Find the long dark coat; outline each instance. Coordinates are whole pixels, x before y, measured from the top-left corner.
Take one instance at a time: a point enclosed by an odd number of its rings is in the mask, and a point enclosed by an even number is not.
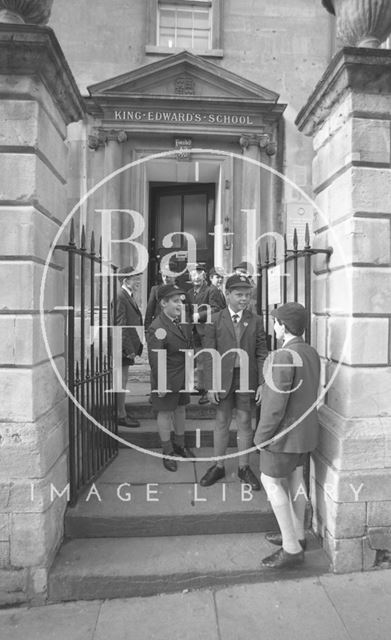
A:
[[[162,311],[159,316],[152,322],[148,330],[147,338],[149,363],[151,367],[151,386],[152,390],[158,389],[158,354],[153,350],[158,349],[162,349],[166,351],[167,361],[167,388],[175,393],[185,389],[185,354],[180,349],[192,349],[192,331],[191,324],[183,324],[177,325]]]
[[[122,288],[118,291],[115,315],[116,325],[127,327],[132,326],[143,326],[142,314],[133,296],[130,296],[126,290]],[[122,347],[123,357],[141,355],[143,350],[143,345],[137,332],[136,329],[124,328],[122,332]],[[129,361],[124,360],[123,364],[130,364]]]

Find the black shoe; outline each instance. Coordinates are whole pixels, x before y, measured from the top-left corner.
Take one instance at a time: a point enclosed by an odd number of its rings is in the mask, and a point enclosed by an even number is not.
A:
[[[163,457],[163,465],[168,471],[172,472],[176,472],[177,470],[177,462],[174,460]],[[170,456],[174,455],[174,451],[167,455],[171,455]]]
[[[203,388],[196,386],[195,388],[194,386],[195,392],[198,395],[202,395],[206,393],[206,390]]]
[[[260,563],[265,567],[281,569],[284,568],[293,568],[302,565],[304,562],[304,550],[294,554],[287,553],[283,548],[281,548],[273,554],[269,556],[264,558]]]
[[[200,483],[201,486],[206,487],[210,486],[214,484],[219,480],[225,477],[225,468],[215,465],[210,467],[204,476],[201,478]]]
[[[204,391],[201,393],[201,396],[198,401],[199,406],[200,405],[209,404],[208,392]]]
[[[136,428],[140,427],[140,422],[136,419],[127,415],[126,416],[122,418],[118,418],[117,423],[120,427],[121,426],[129,428]]]
[[[196,457],[192,451],[191,449],[190,449],[186,446],[182,447],[178,445],[174,442],[173,445],[174,453],[180,457],[183,458],[194,458]]]
[[[277,546],[282,546],[282,537],[280,533],[271,533],[265,535],[265,539],[272,544],[276,545]],[[307,540],[302,538],[299,542],[304,552],[306,550],[307,546]]]
[[[238,472],[238,476],[243,483],[250,485],[253,491],[261,491],[261,486],[260,482],[255,475],[249,466],[247,466],[239,468]]]

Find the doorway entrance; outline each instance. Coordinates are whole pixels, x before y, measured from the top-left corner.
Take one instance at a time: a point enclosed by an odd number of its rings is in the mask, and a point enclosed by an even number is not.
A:
[[[204,264],[207,271],[214,265],[214,238],[213,234],[215,221],[215,183],[178,184],[152,183],[150,187],[150,253],[149,276],[149,288],[158,282],[159,265],[162,258],[169,253],[178,252],[177,258],[171,261],[171,270],[180,272],[185,268],[187,259],[187,243],[185,237],[181,235],[174,235],[172,239],[172,246],[168,248],[163,246],[163,240],[166,235],[176,232],[184,232],[192,234],[195,239],[197,247],[197,262]],[[188,287],[188,273],[178,277],[178,284]]]

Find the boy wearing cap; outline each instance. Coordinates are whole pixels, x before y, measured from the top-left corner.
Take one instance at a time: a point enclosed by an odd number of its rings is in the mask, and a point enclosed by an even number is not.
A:
[[[163,451],[167,456],[194,457],[193,453],[185,446],[185,407],[190,401],[189,393],[183,393],[185,386],[185,353],[180,350],[192,349],[192,329],[191,324],[180,324],[184,292],[173,284],[160,286],[158,294],[161,313],[151,324],[148,331],[148,352],[151,369],[152,405],[157,412],[157,423]],[[163,457],[163,465],[168,471],[175,472],[178,468],[175,460]],[[167,391],[159,391],[159,381],[161,385],[166,374]],[[165,352],[166,361],[160,359],[157,350]],[[174,439],[171,441],[171,431],[174,427]],[[159,370],[159,366],[164,367],[164,371]]]
[[[121,287],[118,293],[115,314],[115,321],[116,325],[124,327],[122,334],[122,388],[126,389],[128,378],[129,366],[134,365],[135,357],[142,355],[143,345],[136,330],[129,327],[140,326],[143,324],[142,315],[134,296],[138,289],[140,284],[140,274],[135,272],[134,267],[130,266],[119,270],[118,274]],[[126,392],[117,393],[118,399],[118,425],[130,428],[136,428],[140,426],[140,422],[126,412],[125,403]]]
[[[146,332],[150,325],[155,318],[159,315],[160,311],[160,307],[159,303],[158,294],[159,289],[162,285],[175,284],[175,277],[169,274],[171,273],[163,270],[160,272],[162,283],[160,284],[153,285],[150,292],[147,304],[144,322],[145,330]]]
[[[224,273],[218,268],[214,267],[209,270],[210,289],[209,298],[211,307],[213,312],[218,312],[226,307],[226,301],[225,296],[223,292],[222,287],[224,280]]]
[[[265,372],[266,382],[263,395],[261,414],[254,440],[255,444],[260,446],[260,458],[261,478],[280,528],[281,534],[267,534],[266,539],[273,544],[282,545],[278,551],[262,560],[264,567],[279,568],[301,565],[304,561],[304,552],[306,545],[304,530],[304,521],[307,497],[303,495],[304,480],[303,475],[303,466],[307,453],[313,451],[317,445],[318,437],[318,421],[316,408],[320,375],[320,359],[315,349],[304,342],[303,336],[306,324],[306,312],[303,306],[297,303],[287,303],[272,312],[275,318],[274,329],[277,339],[283,341],[282,348],[270,355]]]
[[[262,318],[248,309],[252,286],[248,276],[236,274],[228,278],[226,285],[227,307],[213,316],[212,324],[206,326],[204,348],[217,350],[222,358],[221,367],[221,390],[214,390],[209,392],[210,401],[216,404],[216,421],[214,437],[214,456],[224,458],[228,446],[229,430],[234,408],[236,409],[237,439],[239,452],[243,452],[239,457],[239,468],[238,475],[242,482],[250,485],[253,490],[260,490],[260,482],[249,466],[249,454],[244,452],[251,448],[253,435],[251,423],[251,416],[254,399],[260,405],[262,395],[263,373],[264,362],[268,354]],[[206,473],[200,481],[201,486],[210,486],[225,476],[224,459],[219,459]],[[213,389],[213,364],[210,356],[205,355],[205,378],[209,390]],[[248,376],[248,389],[240,389],[241,369],[245,365]],[[238,350],[245,353],[245,362],[241,359]]]
[[[243,261],[234,267],[234,274],[244,275],[248,277],[253,287],[248,307],[255,313],[257,313],[257,290],[254,283],[253,277],[254,273],[254,269],[251,263]]]

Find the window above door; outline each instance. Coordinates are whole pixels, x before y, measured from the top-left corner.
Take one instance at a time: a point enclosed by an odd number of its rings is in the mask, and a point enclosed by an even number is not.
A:
[[[208,57],[222,57],[223,53],[221,40],[222,24],[222,0],[148,0],[147,30],[148,28],[146,54],[165,55],[176,53],[182,50],[188,50],[195,54]]]

